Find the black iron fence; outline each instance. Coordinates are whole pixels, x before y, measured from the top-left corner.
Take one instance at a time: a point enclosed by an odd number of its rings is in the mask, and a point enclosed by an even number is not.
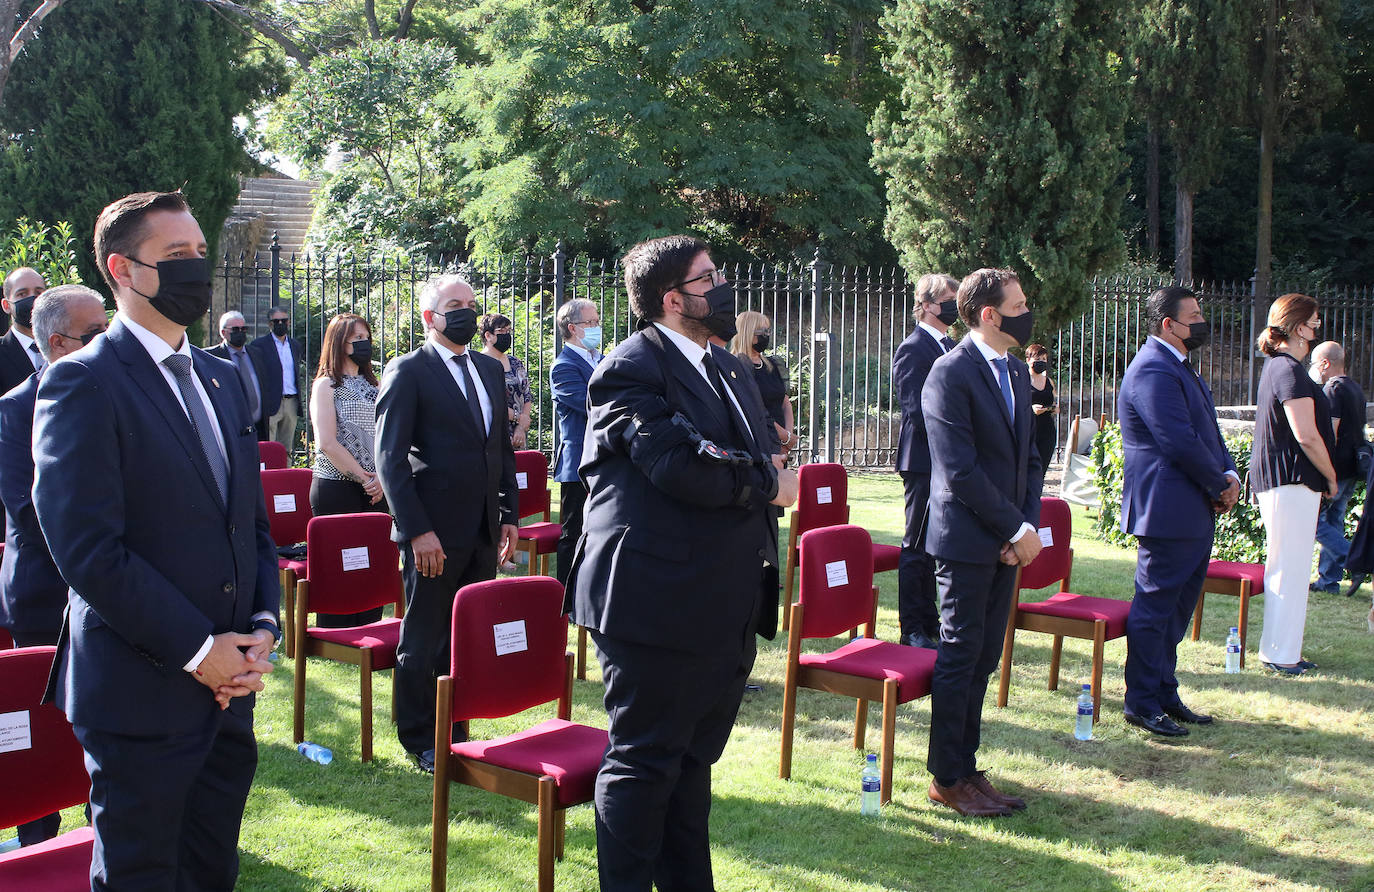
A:
[[[607,345],[629,336],[635,326],[618,264],[563,254],[471,261],[461,258],[363,255],[315,250],[285,258],[276,247],[269,254],[225,260],[218,269],[215,312],[242,310],[254,335],[266,331],[268,307],[279,304],[291,314],[294,333],[306,344],[307,366],[313,374],[327,320],[339,312],[357,312],[372,322],[375,354],[382,363],[419,346],[425,336],[416,300],[422,283],[439,272],[460,272],[476,288],[484,309],[512,319],[513,354],[527,364],[535,397],[528,446],[552,453],[556,443],[548,373],[561,344],[553,319],[558,307],[570,299],[587,298],[598,304]],[[892,467],[901,416],[890,378],[892,353],[912,328],[913,284],[897,267],[835,267],[818,255],[809,263],[736,264],[727,271],[737,290],[738,310],[757,309],[772,319],[776,354],[789,368],[793,409],[804,460],[836,461],[854,469]],[[1128,362],[1146,336],[1143,299],[1163,282],[1135,278],[1095,280],[1090,310],[1056,335],[1051,344],[1051,373],[1059,398],[1061,443],[1073,415],[1115,415],[1116,389]],[[1214,334],[1199,356],[1200,367],[1220,405],[1241,406],[1252,403],[1259,362],[1254,355],[1253,297],[1249,284],[1206,284],[1197,288]],[[1323,337],[1343,342],[1349,353],[1349,373],[1374,393],[1373,290],[1284,287],[1317,296],[1322,305]]]

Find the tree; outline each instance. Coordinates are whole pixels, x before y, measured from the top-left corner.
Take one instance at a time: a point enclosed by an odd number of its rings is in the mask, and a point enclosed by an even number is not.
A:
[[[213,243],[238,193],[237,173],[249,164],[233,119],[247,111],[271,79],[251,58],[247,39],[206,5],[180,0],[73,0],[54,12],[25,50],[25,62],[11,74],[0,122],[11,137],[0,156],[0,221],[21,217],[69,220],[87,248],[97,213],[112,200],[133,191],[183,188],[203,229]],[[101,283],[87,249],[79,254],[82,278],[89,284]]]
[[[1123,244],[1117,221],[1125,192],[1123,138],[1127,94],[1122,72],[1112,62],[1122,50],[1121,2],[1114,0],[899,0],[883,20],[895,49],[887,65],[900,84],[901,102],[880,107],[872,125],[875,165],[886,176],[888,203],[886,231],[910,275],[939,269],[957,275],[982,266],[1009,266],[1017,270],[1045,329],[1074,315],[1086,301],[1089,277],[1121,257]]]
[[[1221,144],[1229,129],[1241,120],[1249,79],[1247,31],[1250,7],[1239,0],[1152,0],[1136,8],[1132,21],[1131,45],[1136,75],[1136,93],[1143,105],[1145,117],[1157,141],[1161,132],[1174,151],[1175,213],[1175,281],[1193,281],[1193,205],[1195,195],[1214,181],[1220,169]]]

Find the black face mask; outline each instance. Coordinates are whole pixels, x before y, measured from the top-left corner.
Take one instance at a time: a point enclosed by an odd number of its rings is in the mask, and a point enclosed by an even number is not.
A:
[[[771,345],[771,333],[758,333],[755,337],[753,348],[758,352],[762,353]]]
[[[247,340],[247,330],[237,329],[231,329],[227,341],[228,345],[238,348],[243,347]]]
[[[273,319],[270,323],[272,333],[278,337],[284,337],[288,334],[289,328],[289,319]]]
[[[727,282],[712,288],[703,295],[691,295],[703,299],[707,302],[708,310],[704,316],[689,316],[684,313],[685,317],[701,322],[711,334],[728,341],[737,333],[734,288],[733,283]]]
[[[508,332],[495,335],[495,339],[493,345],[496,350],[502,353],[507,353],[510,349],[512,345],[512,334]]]
[[[32,324],[32,311],[37,295],[34,295],[12,302],[13,318],[16,324],[26,328],[31,328]]]
[[[189,326],[208,312],[212,294],[211,273],[207,258],[195,257],[160,261],[154,266],[130,257],[131,261],[141,266],[157,269],[159,277],[159,287],[157,293],[150,296],[134,290],[148,300],[153,309],[170,321],[181,326]]]
[[[1003,315],[1000,328],[1002,332],[1012,337],[1018,345],[1025,346],[1030,340],[1034,323],[1033,312],[1029,310],[1023,314],[1018,316],[1011,316]]]
[[[940,310],[937,317],[941,323],[949,326],[957,322],[959,318],[957,300],[947,300],[940,303]]]
[[[1207,343],[1210,333],[1210,323],[1207,319],[1189,325],[1189,335],[1181,340],[1186,351],[1192,351]]]
[[[478,316],[475,309],[470,307],[450,310],[443,314],[445,325],[442,333],[445,338],[456,345],[465,346],[470,342],[476,333]]]
[[[352,351],[351,358],[360,369],[364,368],[370,365],[372,354],[372,343],[370,339],[351,342]]]
[[[1048,367],[1048,362],[1045,360],[1034,360],[1030,365],[1031,370],[1036,373],[1043,373],[1047,371]]]

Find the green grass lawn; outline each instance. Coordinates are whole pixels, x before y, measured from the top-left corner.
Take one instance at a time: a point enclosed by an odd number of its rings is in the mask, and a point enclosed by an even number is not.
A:
[[[1364,631],[1368,600],[1315,595],[1308,612],[1306,656],[1322,667],[1307,678],[1278,678],[1257,668],[1263,599],[1253,605],[1248,669],[1237,677],[1222,674],[1224,635],[1235,619],[1235,599],[1213,595],[1207,602],[1203,640],[1180,648],[1179,673],[1186,702],[1220,721],[1177,742],[1167,742],[1125,725],[1122,718],[1124,639],[1107,645],[1102,719],[1092,742],[1072,738],[1076,686],[1090,675],[1090,642],[1066,641],[1059,692],[1046,691],[1049,637],[1023,633],[1018,640],[1009,707],[995,708],[996,676],[990,690],[980,759],[997,783],[1029,800],[1027,812],[994,821],[962,818],[925,800],[929,699],[901,707],[897,727],[894,799],[877,820],[859,816],[858,791],[862,756],[850,747],[853,701],[801,691],[792,780],[777,779],[785,641],[764,642],[753,674],[763,691],[747,694],[730,744],[715,772],[712,835],[717,887],[723,890],[1029,889],[1373,889],[1374,885],[1374,638]],[[428,887],[431,782],[408,764],[390,725],[390,672],[376,675],[376,760],[360,765],[356,671],[312,659],[308,681],[307,737],[334,749],[335,762],[326,768],[304,761],[291,744],[291,661],[283,659],[258,702],[259,769],[243,826],[241,888],[284,890],[404,890]],[[448,888],[456,890],[526,890],[535,887],[535,810],[529,806],[469,788],[452,789]],[[1135,556],[1092,537],[1085,514],[1075,510],[1076,592],[1129,599]],[[901,485],[894,474],[851,479],[852,519],[881,541],[899,543],[902,523]],[[569,810],[565,858],[555,869],[559,889],[595,890],[595,842],[591,807]],[[575,683],[574,719],[605,726],[595,666],[589,681]],[[895,573],[882,574],[879,636],[893,641],[897,633]],[[880,709],[870,710],[869,746],[878,745]],[[475,724],[477,735],[515,728],[510,722]]]

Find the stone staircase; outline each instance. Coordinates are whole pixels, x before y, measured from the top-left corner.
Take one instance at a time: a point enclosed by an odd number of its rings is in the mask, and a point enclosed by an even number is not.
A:
[[[319,182],[277,177],[242,178],[239,198],[226,223],[221,249],[229,255],[231,265],[237,266],[239,254],[243,252],[245,269],[237,301],[229,300],[242,310],[255,334],[265,331],[267,311],[271,303],[271,246],[274,235],[278,238],[281,265],[286,268],[292,256],[302,254],[313,213],[313,202]],[[259,271],[255,274],[250,270],[255,264]]]

